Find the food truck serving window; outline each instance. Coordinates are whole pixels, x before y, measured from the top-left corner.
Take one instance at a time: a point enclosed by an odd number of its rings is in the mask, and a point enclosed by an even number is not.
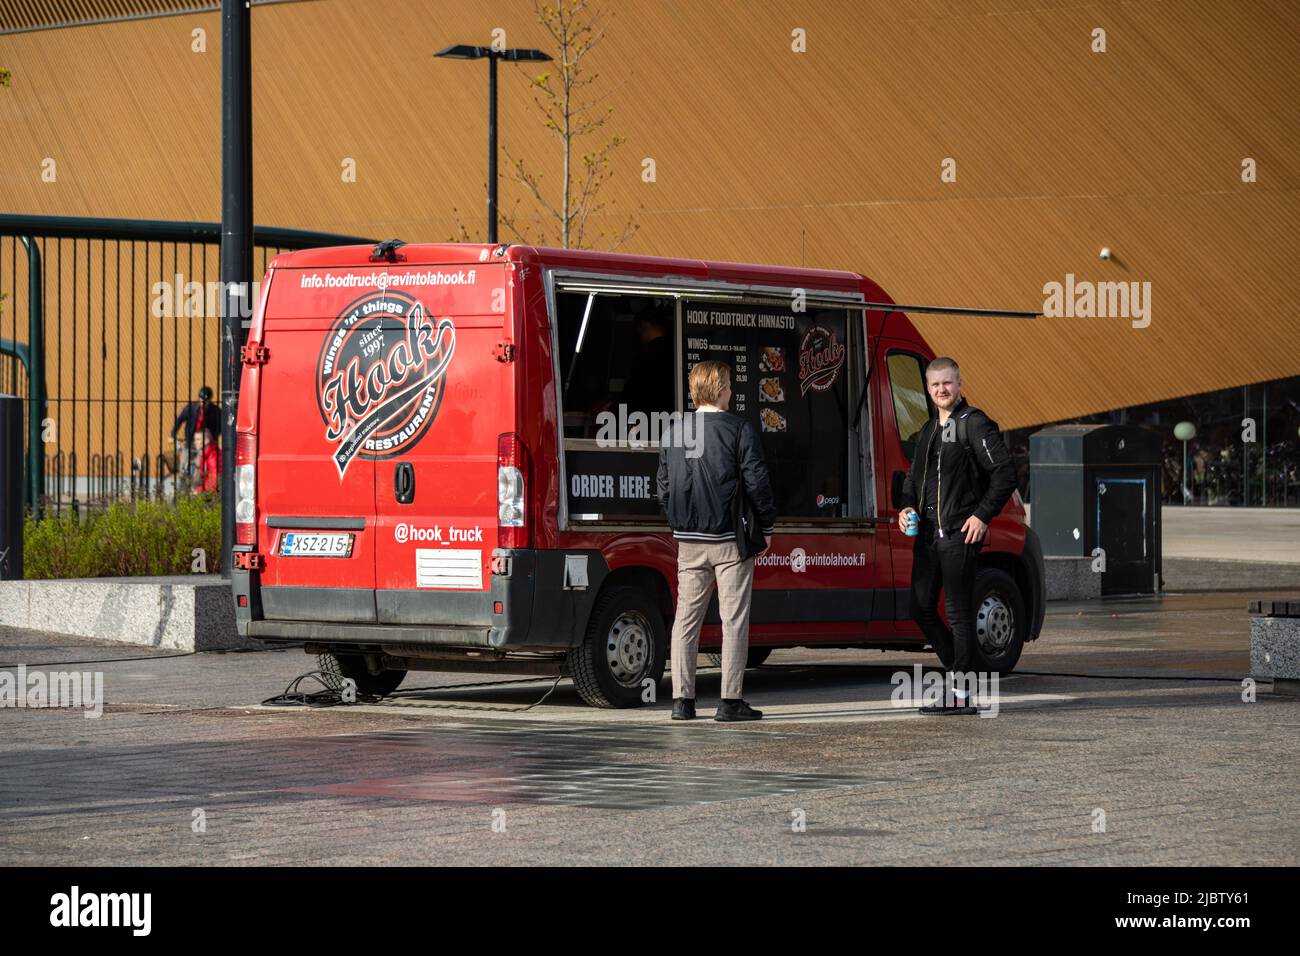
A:
[[[780,518],[843,518],[863,515],[859,483],[854,473],[860,466],[849,431],[861,382],[854,371],[862,366],[857,352],[860,336],[847,317],[862,315],[839,308],[810,307],[800,313],[787,306],[683,299],[682,303],[682,346],[685,372],[704,359],[721,361],[732,367],[732,411],[752,422],[760,434]],[[687,394],[687,409],[694,409]]]
[[[662,520],[654,490],[657,467],[657,439],[666,416],[677,410],[677,304],[672,296],[560,291],[556,297],[556,322],[563,424],[567,513],[578,520],[625,518]]]
[[[798,521],[861,519],[874,515],[874,499],[868,471],[870,414],[854,423],[865,372],[863,312],[850,306],[811,301],[799,312],[781,298],[746,299],[667,288],[628,290],[560,287],[555,294],[555,334],[562,428],[566,514],[572,521],[663,521],[654,489],[659,439],[671,415],[694,413],[685,384],[691,368],[702,360],[722,360],[733,370],[731,411],[750,421],[760,435],[780,519]]]
[[[559,346],[565,437],[595,439],[599,435],[602,412],[652,414],[671,412],[676,408],[675,301],[669,297],[561,292],[557,298]]]

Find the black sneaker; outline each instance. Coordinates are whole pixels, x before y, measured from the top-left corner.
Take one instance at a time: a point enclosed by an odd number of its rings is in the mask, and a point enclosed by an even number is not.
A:
[[[762,719],[762,712],[753,708],[741,698],[735,699],[723,699],[718,708],[715,715],[715,720],[720,722],[749,721]]]
[[[696,718],[695,703],[694,698],[675,698],[673,704],[671,719],[676,720],[690,720]]]
[[[918,708],[919,713],[927,715],[941,715],[945,716],[958,715],[973,715],[978,714],[978,708],[974,704],[973,699],[969,698],[964,702],[953,699],[949,700],[945,698],[937,703],[924,705]]]

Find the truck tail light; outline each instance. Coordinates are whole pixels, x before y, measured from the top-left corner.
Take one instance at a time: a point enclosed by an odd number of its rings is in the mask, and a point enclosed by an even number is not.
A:
[[[528,471],[527,453],[524,444],[517,434],[505,433],[498,436],[498,547],[503,548],[523,548],[528,546],[529,540],[526,499],[526,483]]]
[[[250,433],[240,433],[236,435],[235,468],[235,543],[241,545],[256,544],[256,509],[255,502],[256,480],[256,436]]]

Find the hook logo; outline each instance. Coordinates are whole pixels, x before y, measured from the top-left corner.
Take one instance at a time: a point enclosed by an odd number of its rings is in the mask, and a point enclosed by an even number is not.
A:
[[[801,343],[799,354],[799,378],[801,394],[806,394],[810,389],[818,393],[827,391],[833,386],[845,361],[846,347],[838,341],[834,332],[819,325],[814,325],[806,333]]]
[[[421,303],[406,293],[390,290],[366,295],[354,301],[336,318],[323,342],[317,364],[316,385],[319,411],[326,428],[326,439],[337,444],[333,456],[341,479],[354,457],[375,461],[399,456],[421,439],[437,415],[445,390],[445,376],[455,350],[455,327],[450,319],[432,320]]]

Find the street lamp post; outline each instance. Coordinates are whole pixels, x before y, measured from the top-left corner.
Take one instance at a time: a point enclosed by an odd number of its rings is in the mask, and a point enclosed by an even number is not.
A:
[[[465,45],[453,45],[434,53],[435,57],[468,60],[486,58],[489,62],[488,156],[487,241],[492,244],[497,242],[497,61],[501,59],[514,62],[521,61],[551,61],[551,57],[540,50],[516,48],[499,50],[493,48]]]
[[[1195,425],[1191,422],[1184,421],[1176,424],[1174,431],[1175,438],[1183,442],[1182,492],[1184,505],[1188,505],[1191,495],[1188,479],[1188,465],[1187,442],[1195,437],[1196,433]]]
[[[229,576],[234,542],[236,409],[242,367],[241,348],[245,341],[242,319],[250,314],[253,264],[252,127],[250,7],[240,0],[222,0],[222,74],[222,183],[222,224],[220,254],[221,300],[221,451],[222,572]]]

